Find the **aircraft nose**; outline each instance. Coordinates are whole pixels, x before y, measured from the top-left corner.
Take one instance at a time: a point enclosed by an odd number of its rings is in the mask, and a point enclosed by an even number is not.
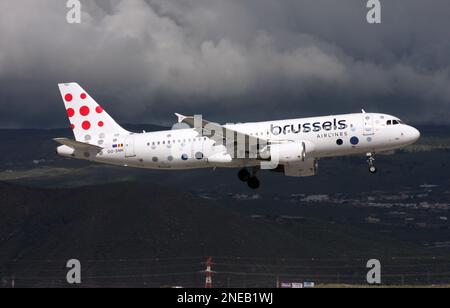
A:
[[[408,136],[411,140],[413,143],[417,141],[418,141],[421,136],[421,134],[419,130],[411,126],[410,127],[408,131]]]

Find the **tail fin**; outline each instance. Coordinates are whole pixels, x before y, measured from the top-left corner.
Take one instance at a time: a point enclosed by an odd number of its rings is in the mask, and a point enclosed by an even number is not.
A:
[[[59,87],[75,137],[76,141],[89,143],[93,143],[100,139],[104,139],[106,134],[127,134],[128,132],[115,122],[91,96],[76,83],[69,83],[67,84],[59,84]]]

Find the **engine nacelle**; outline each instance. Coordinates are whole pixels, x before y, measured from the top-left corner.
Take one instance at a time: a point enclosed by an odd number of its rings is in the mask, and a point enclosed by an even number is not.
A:
[[[302,162],[297,163],[293,164],[285,164],[284,167],[284,172],[286,176],[295,177],[307,177],[316,175],[318,171],[318,159],[313,158],[309,158]]]
[[[313,153],[314,153],[315,147],[313,143],[309,141],[302,141],[300,142],[293,142],[278,144],[272,144],[270,147],[270,156],[272,162],[277,162],[280,164],[287,164],[301,162],[305,162],[309,158],[311,158]]]

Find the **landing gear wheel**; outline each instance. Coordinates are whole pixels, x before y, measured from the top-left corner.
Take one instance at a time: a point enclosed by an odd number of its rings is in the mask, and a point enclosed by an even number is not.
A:
[[[248,184],[249,188],[256,190],[257,189],[260,187],[260,182],[257,177],[252,177],[248,180]]]
[[[375,159],[373,153],[367,153],[367,161],[369,165],[369,172],[372,174],[374,174],[378,171],[374,164]]]
[[[243,170],[240,170],[238,174],[238,178],[243,182],[248,182],[251,177],[251,176],[250,172],[246,169],[241,169]]]

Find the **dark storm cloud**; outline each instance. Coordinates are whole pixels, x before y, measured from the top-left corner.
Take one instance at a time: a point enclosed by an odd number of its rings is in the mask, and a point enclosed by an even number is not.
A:
[[[370,26],[365,20],[366,0],[141,0],[83,1],[83,21],[81,25],[69,25],[66,21],[65,0],[2,0],[0,4],[0,120],[3,126],[52,126],[65,124],[64,111],[56,86],[57,82],[78,81],[121,122],[164,122],[172,120],[172,112],[201,113],[217,121],[240,121],[357,111],[362,108],[396,114],[410,120],[448,122],[450,102],[450,39],[448,31],[450,27],[450,2],[445,0],[383,0],[383,24]]]

